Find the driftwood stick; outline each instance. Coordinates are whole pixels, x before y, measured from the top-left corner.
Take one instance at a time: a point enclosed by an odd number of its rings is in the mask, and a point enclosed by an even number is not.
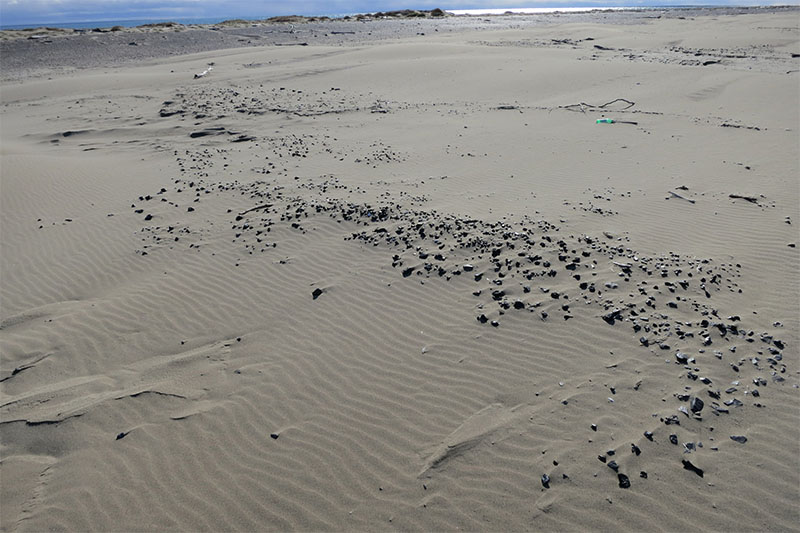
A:
[[[561,106],[558,108],[573,110],[570,108],[580,108],[581,112],[585,113],[587,109],[604,109],[608,106],[617,102],[623,102],[629,105],[620,109],[622,111],[629,109],[634,106],[635,106],[635,102],[622,98],[618,98],[600,105],[594,105],[583,102]]]
[[[672,191],[668,191],[672,196],[673,197],[687,201],[693,204],[695,204],[695,200],[681,195]]]
[[[735,194],[729,194],[729,197],[733,199],[742,199],[752,203],[758,205],[758,199],[755,197],[741,195]]]
[[[246,214],[257,210],[270,208],[274,204],[264,204],[262,205],[256,206],[239,213],[239,216],[242,216]]]
[[[586,108],[594,108],[595,106],[581,102],[580,103],[561,106],[559,106],[559,108],[572,110],[571,108],[577,107],[581,109],[579,110],[584,113],[586,112]]]
[[[614,103],[619,102],[624,102],[628,104],[626,107],[622,108],[622,110],[628,109],[634,106],[635,106],[635,102],[622,98],[618,98],[611,101],[605,103],[596,107],[600,108],[604,108]]]

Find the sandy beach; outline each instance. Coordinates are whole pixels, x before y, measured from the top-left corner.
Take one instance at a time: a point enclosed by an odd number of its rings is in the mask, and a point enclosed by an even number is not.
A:
[[[0,527],[4,531],[643,531],[800,531],[800,322],[800,10],[793,8],[318,22],[64,34],[57,31],[6,35],[0,41]]]

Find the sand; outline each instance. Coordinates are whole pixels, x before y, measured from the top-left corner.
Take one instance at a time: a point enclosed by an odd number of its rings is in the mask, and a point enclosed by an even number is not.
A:
[[[704,11],[697,16],[604,20],[564,17],[514,28],[478,28],[303,46],[246,46],[175,55],[175,47],[108,66],[83,64],[66,42],[91,35],[52,38],[72,64],[26,70],[3,54],[0,207],[0,526],[4,531],[83,530],[534,530],[797,531],[800,527],[800,426],[798,220],[800,27],[797,10],[736,13]]]

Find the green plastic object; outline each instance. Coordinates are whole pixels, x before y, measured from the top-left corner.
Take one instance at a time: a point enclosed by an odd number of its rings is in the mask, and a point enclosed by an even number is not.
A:
[[[602,119],[597,119],[596,122],[598,124],[610,124],[614,123],[614,120],[609,118],[600,118]]]

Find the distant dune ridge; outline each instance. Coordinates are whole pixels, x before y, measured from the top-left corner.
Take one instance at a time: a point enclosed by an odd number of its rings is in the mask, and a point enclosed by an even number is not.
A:
[[[385,18],[219,24],[216,29],[170,27],[3,39],[0,138],[0,525],[2,531],[391,530],[668,530],[797,531],[800,523],[798,206],[800,31],[795,9],[698,9],[656,15],[630,12],[534,16]]]

